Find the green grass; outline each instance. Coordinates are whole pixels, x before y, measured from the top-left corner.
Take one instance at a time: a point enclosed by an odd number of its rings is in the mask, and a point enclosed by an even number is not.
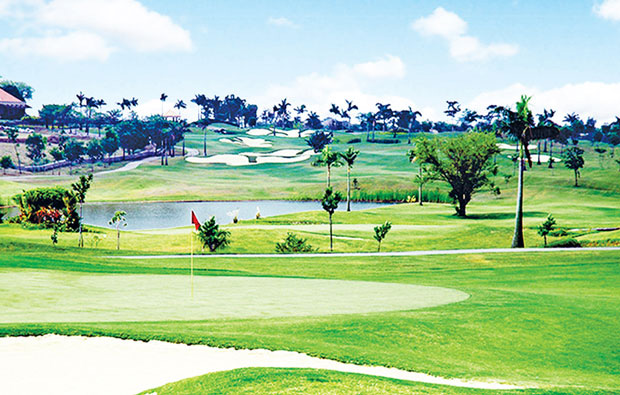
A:
[[[0,324],[0,334],[19,335],[49,333],[93,335],[103,335],[146,340],[152,339],[219,346],[294,350],[346,362],[390,366],[448,377],[487,379],[566,389],[578,393],[593,393],[597,390],[617,391],[616,373],[620,367],[616,352],[620,347],[616,334],[620,331],[618,319],[620,302],[620,251],[580,252],[545,252],[529,254],[473,254],[454,256],[344,258],[196,259],[196,275],[216,275],[273,276],[374,281],[449,287],[456,288],[471,295],[470,299],[454,304],[418,310],[378,313],[260,319],[219,319],[190,321]],[[119,260],[98,258],[91,252],[81,253],[72,248],[56,254],[51,247],[40,246],[29,254],[22,244],[19,252],[3,254],[0,262],[4,268],[28,267],[43,270],[62,270],[114,273],[172,274],[187,273],[187,262],[183,260]],[[55,287],[57,294],[62,295],[64,289]]]
[[[309,369],[249,368],[223,372],[213,373],[164,385],[141,393],[145,395],[155,392],[160,395],[227,394],[318,394],[345,395],[353,394],[366,395],[416,394],[421,395],[431,394],[454,395],[474,395],[478,394],[515,395],[571,394],[576,393],[569,389],[553,390],[540,389],[526,390],[508,390],[490,391],[410,382],[355,374]]]

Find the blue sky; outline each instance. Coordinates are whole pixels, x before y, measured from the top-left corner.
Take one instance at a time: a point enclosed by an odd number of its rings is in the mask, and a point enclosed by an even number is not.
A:
[[[73,102],[78,91],[115,103],[123,97],[138,97],[142,114],[160,111],[159,94],[166,91],[172,100],[183,99],[187,102],[197,93],[223,96],[232,92],[264,107],[286,97],[296,105],[302,103],[324,115],[332,102],[341,103],[351,98],[364,110],[372,110],[376,101],[391,102],[395,108],[411,106],[422,111],[424,118],[441,119],[445,100],[460,100],[464,106],[480,110],[490,104],[512,104],[522,92],[533,95],[534,108],[552,107],[563,113],[574,111],[608,121],[620,112],[620,57],[616,56],[620,35],[620,0],[594,1],[403,1],[240,1],[50,0],[0,0],[0,73],[4,78],[26,81],[37,90],[31,105]],[[189,107],[186,117],[196,111]]]

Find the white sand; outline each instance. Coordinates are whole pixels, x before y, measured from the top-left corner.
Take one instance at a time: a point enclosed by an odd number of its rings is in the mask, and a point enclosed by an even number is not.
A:
[[[517,146],[515,146],[503,143],[499,143],[498,145],[497,143],[498,148],[506,150],[515,150],[516,152]],[[537,149],[537,145],[528,145],[528,148],[530,151],[535,150]]]
[[[551,156],[542,154],[540,156],[540,163],[548,163]],[[538,158],[539,158],[538,154],[533,153],[531,156],[532,163],[534,164],[538,163]],[[553,160],[555,164],[556,163],[561,162],[561,159],[553,156]],[[513,156],[507,156],[512,159]]]
[[[206,157],[190,157],[186,158],[187,162],[198,164],[225,164],[231,166],[241,166],[250,164],[249,160],[247,156],[230,154],[222,154]]]
[[[311,156],[315,154],[312,150],[303,151],[286,149],[268,153],[246,152],[239,154],[225,154],[215,155],[208,157],[189,157],[185,159],[190,163],[203,164],[225,164],[231,166],[244,166],[268,163],[293,163],[308,160]],[[249,157],[255,157],[257,162],[250,162]]]
[[[285,351],[220,349],[200,345],[190,346],[157,341],[143,342],[104,337],[94,338],[48,335],[39,337],[0,337],[0,393],[16,395],[25,394],[67,395],[76,394],[133,394],[179,380],[213,372],[252,367],[311,368],[357,373],[413,381],[461,387],[488,389],[514,389],[520,387],[492,382],[472,381],[449,379],[391,368],[354,365],[312,357],[300,353]]]
[[[239,145],[255,148],[267,148],[272,147],[272,144],[264,139],[258,139],[243,137],[236,137],[232,139],[226,138],[221,139],[218,141]]]
[[[297,129],[285,130],[276,128],[275,131],[276,132],[275,136],[277,137],[296,138],[300,138],[299,130]],[[273,129],[256,128],[248,131],[247,134],[254,136],[262,136],[273,135]],[[311,135],[315,130],[306,130],[301,133],[301,137],[305,137]]]

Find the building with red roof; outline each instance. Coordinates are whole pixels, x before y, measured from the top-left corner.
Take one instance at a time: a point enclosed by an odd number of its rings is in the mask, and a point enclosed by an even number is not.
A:
[[[21,119],[25,114],[25,110],[30,107],[23,101],[15,97],[4,90],[0,87],[0,119]]]

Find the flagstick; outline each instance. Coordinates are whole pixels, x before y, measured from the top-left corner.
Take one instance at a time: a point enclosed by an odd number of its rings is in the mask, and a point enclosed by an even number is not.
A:
[[[193,272],[193,236],[194,232],[192,230],[190,233],[190,274],[191,292],[191,296],[193,299],[194,293]]]

